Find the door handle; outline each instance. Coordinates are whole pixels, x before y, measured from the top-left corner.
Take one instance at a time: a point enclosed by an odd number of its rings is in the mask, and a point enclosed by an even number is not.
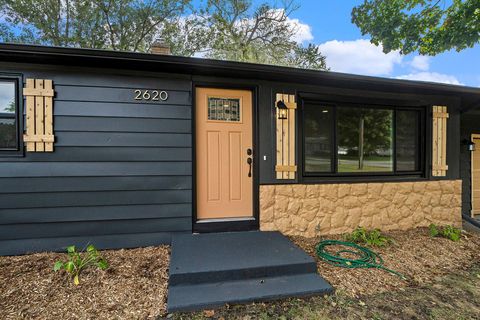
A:
[[[248,157],[250,158],[247,158],[247,163],[249,166],[248,178],[249,177],[253,176],[252,175],[252,162],[253,162],[252,158]]]

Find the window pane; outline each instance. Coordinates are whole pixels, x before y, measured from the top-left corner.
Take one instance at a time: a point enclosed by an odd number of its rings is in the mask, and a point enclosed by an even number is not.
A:
[[[330,107],[315,105],[306,105],[304,111],[304,136],[305,172],[332,172],[332,164],[331,160],[333,119],[332,108]]]
[[[16,110],[15,95],[15,83],[13,82],[1,82],[0,80],[0,115],[5,113],[10,114],[15,114]]]
[[[419,139],[420,111],[397,111],[396,118],[396,161],[397,171],[420,171],[418,156],[419,154]]]
[[[393,110],[362,108],[339,107],[337,112],[338,154],[338,172],[347,172],[351,173],[366,172],[393,172],[392,146],[393,134]]]
[[[8,82],[0,82],[0,148],[17,148],[16,133],[16,119],[15,115],[16,111],[15,88],[15,82]]]
[[[236,122],[240,122],[240,99],[235,99],[213,98],[208,98],[208,120],[231,121]]]

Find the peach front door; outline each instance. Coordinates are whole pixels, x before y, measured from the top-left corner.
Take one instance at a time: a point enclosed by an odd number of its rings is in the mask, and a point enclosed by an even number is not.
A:
[[[251,91],[204,88],[196,88],[196,192],[197,220],[214,219],[251,218],[253,214],[253,205],[252,194],[253,190],[252,121],[252,95]]]

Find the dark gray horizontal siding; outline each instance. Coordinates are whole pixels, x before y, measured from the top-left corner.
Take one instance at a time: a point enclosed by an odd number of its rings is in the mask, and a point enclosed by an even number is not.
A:
[[[167,119],[191,119],[191,107],[186,105],[150,105],[130,103],[114,103],[116,102],[106,103],[98,102],[92,103],[65,101],[55,101],[54,112],[54,116],[82,116],[105,117],[117,117],[140,118]]]
[[[65,146],[95,146],[118,147],[190,147],[192,143],[191,140],[191,134],[175,133],[135,133],[101,132],[63,132],[56,135],[56,141],[55,145],[60,147]]]
[[[7,186],[0,189],[0,194],[9,193],[41,193],[56,192],[115,191],[163,190],[190,190],[192,186],[191,176],[132,176],[134,177],[125,176],[121,177],[46,177],[0,178],[0,185]],[[3,212],[0,212],[1,217]]]
[[[162,244],[170,244],[171,240],[172,234],[177,233],[186,233],[184,232],[173,232],[140,233],[132,233],[109,235],[79,236],[43,238],[39,239],[33,238],[0,241],[0,255],[13,255],[43,251],[57,251],[55,252],[65,251],[66,247],[70,245],[75,245],[79,248],[84,248],[89,244],[94,244],[97,248],[102,249],[132,248],[139,247],[154,246]]]
[[[63,131],[96,132],[125,132],[158,133],[191,133],[191,121],[182,119],[158,119],[138,118],[134,119],[130,118],[98,117],[85,117],[63,116],[54,116],[55,130],[57,133]]]
[[[0,240],[10,240],[28,238],[48,238],[53,236],[57,237],[78,236],[82,235],[87,236],[102,234],[121,234],[126,232],[131,233],[173,232],[178,231],[186,231],[190,229],[191,222],[190,218],[181,217],[177,218],[144,219],[97,221],[71,222],[38,223],[15,225],[0,225]],[[52,235],[52,230],[56,231]]]
[[[185,203],[191,203],[191,190],[143,190],[141,191],[107,191],[85,192],[66,192],[46,193],[0,194],[0,209],[19,208],[42,208],[82,206],[130,205],[141,204]],[[132,207],[132,215],[134,215],[134,210]]]
[[[191,105],[190,91],[184,91],[168,90],[168,99],[164,101],[140,100],[135,100],[135,88],[100,87],[86,86],[66,86],[55,84],[55,101],[70,101],[95,102],[112,102],[119,103],[132,102],[140,104],[155,105]],[[163,90],[161,87],[159,90]]]
[[[148,161],[155,162],[174,161],[187,162],[192,160],[192,149],[189,147],[152,147],[148,148],[142,147],[106,147],[102,146],[90,147],[60,147],[56,146],[54,153],[29,153],[27,157],[17,158],[14,160],[17,162],[53,162],[57,161],[64,162],[137,162]],[[0,162],[12,162],[12,158],[0,158]]]
[[[80,221],[117,220],[134,219],[165,218],[175,218],[184,217],[190,219],[192,207],[190,203],[178,203],[176,204],[160,204],[138,205],[95,206],[73,207],[41,208],[11,209],[1,209],[0,214],[2,224],[21,224],[26,222],[31,223],[36,223]]]
[[[192,162],[60,162],[54,163],[41,162],[37,163],[31,162],[2,162],[0,165],[0,177],[51,177],[60,176],[64,177],[75,176],[143,176],[147,175],[158,176],[164,176],[191,175],[192,171]],[[0,192],[5,192],[2,190],[8,190],[8,186],[0,186]]]
[[[43,250],[57,250],[71,244],[84,244],[89,242],[101,248],[125,247],[169,243],[172,232],[190,232],[192,215],[192,132],[191,81],[186,77],[151,77],[101,74],[93,72],[50,70],[45,66],[40,69],[18,70],[27,78],[53,79],[55,92],[54,105],[54,123],[55,147],[52,153],[25,153],[24,157],[0,157],[0,254],[12,254]],[[167,101],[135,100],[135,89],[167,91],[169,96]]]

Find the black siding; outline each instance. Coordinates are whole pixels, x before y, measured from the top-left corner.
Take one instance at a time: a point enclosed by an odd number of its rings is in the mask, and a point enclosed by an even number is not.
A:
[[[79,69],[51,69],[24,65],[20,67],[2,66],[2,71],[21,73],[25,77],[53,79],[56,94],[54,102],[54,128],[56,140],[54,153],[25,153],[24,157],[0,157],[0,254],[5,255],[45,250],[62,250],[66,245],[75,244],[81,246],[91,243],[101,248],[131,247],[169,243],[172,232],[191,232],[192,206],[192,182],[191,81],[188,77],[160,76],[153,77],[136,74],[114,74],[91,72]],[[167,101],[154,103],[134,100],[134,91],[138,89],[168,90],[169,96]]]
[[[466,145],[462,144],[460,151],[460,172],[462,180],[462,187],[463,191],[462,196],[462,212],[465,214],[470,215],[472,209],[471,196],[472,198],[471,189],[471,152],[468,150]],[[471,134],[480,134],[480,114],[463,114],[461,118],[461,140],[471,140]],[[480,146],[477,146],[478,149]]]

